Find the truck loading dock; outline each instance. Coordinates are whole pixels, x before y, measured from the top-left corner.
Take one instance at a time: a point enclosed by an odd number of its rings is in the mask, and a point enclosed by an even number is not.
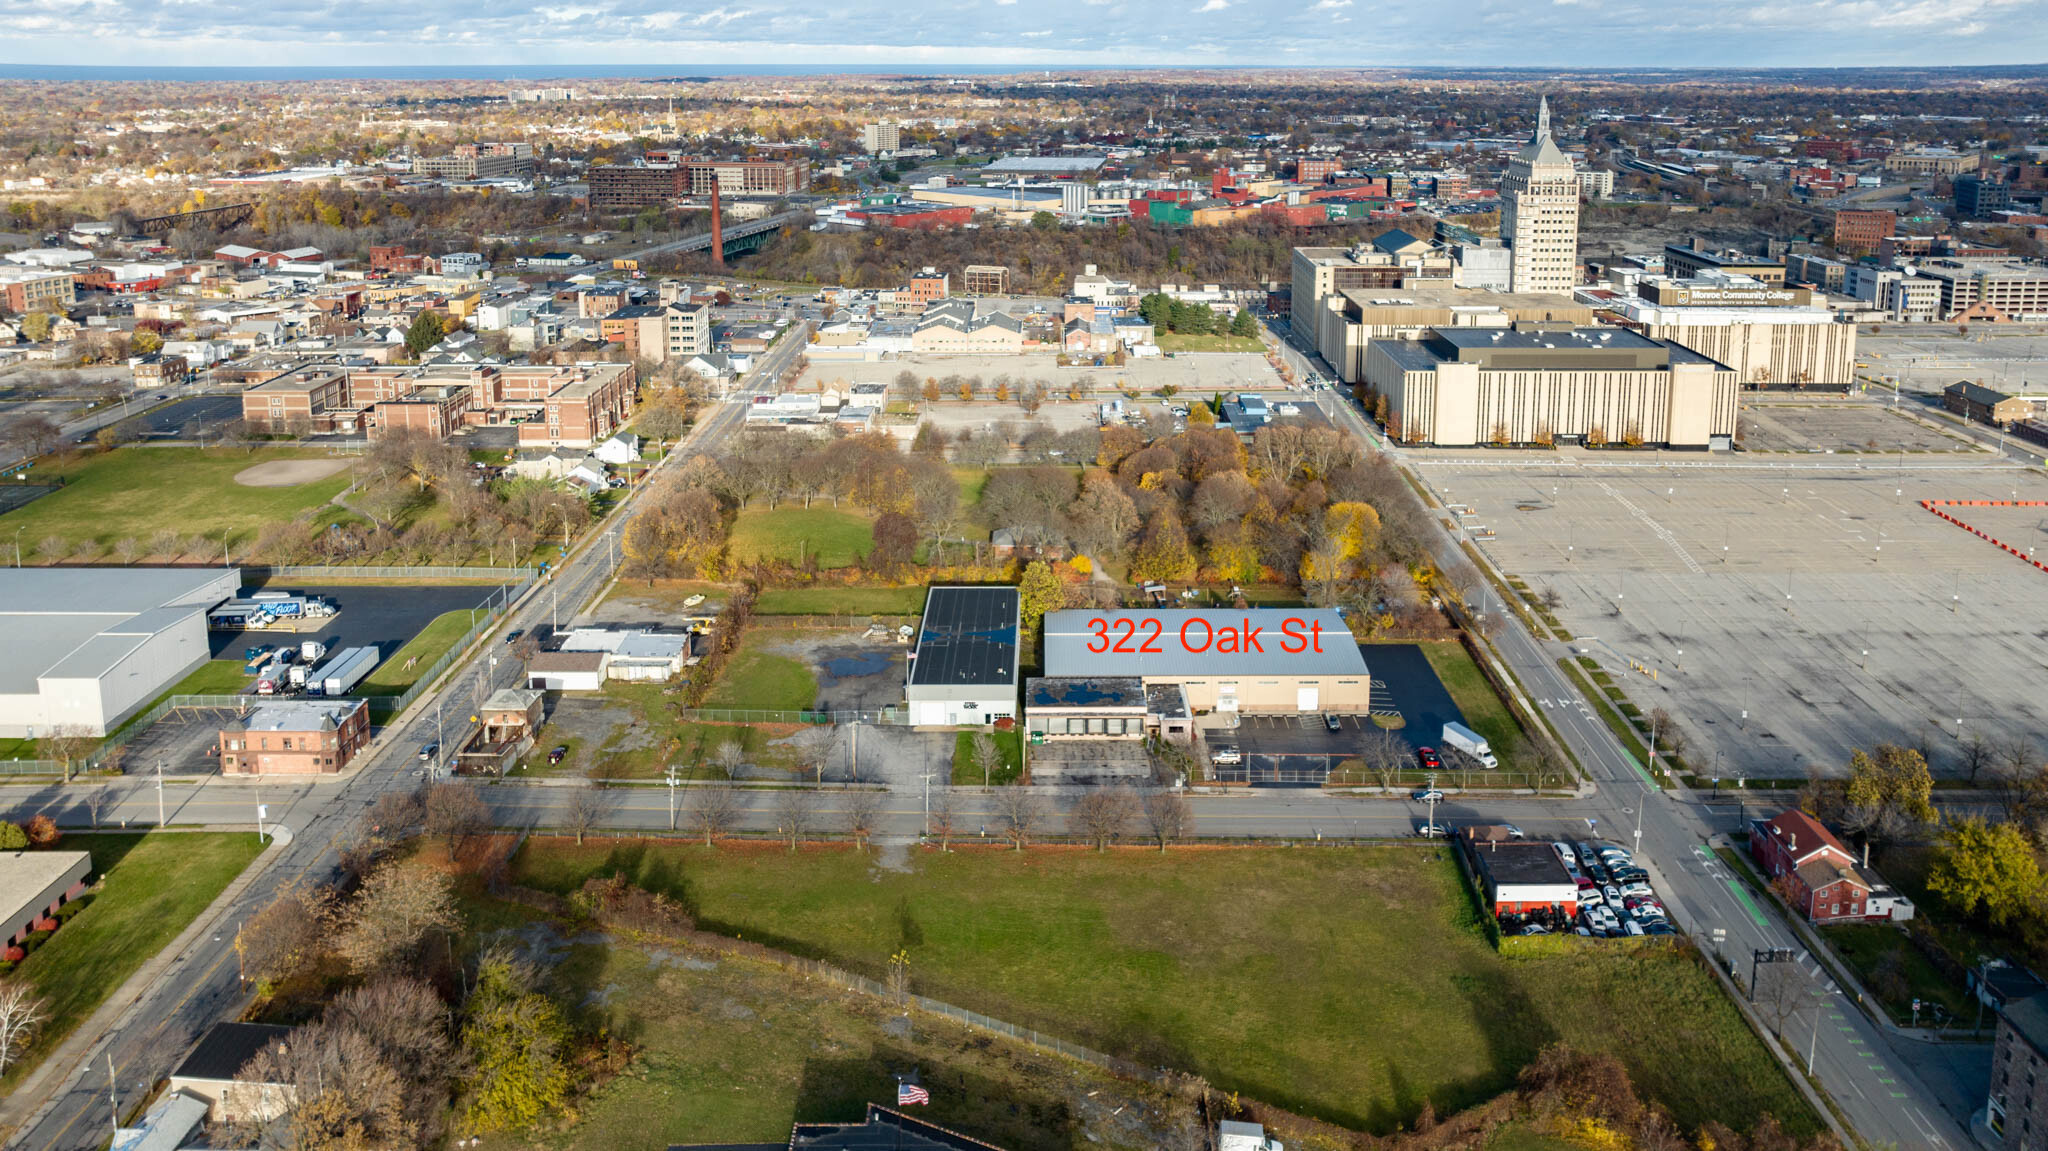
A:
[[[1328,711],[1364,714],[1370,706],[1370,676],[1360,649],[1340,615],[1329,609],[1251,609],[1243,610],[1062,610],[1044,617],[1046,678],[1132,677],[1149,686],[1169,684],[1181,686],[1193,711],[1288,713]]]

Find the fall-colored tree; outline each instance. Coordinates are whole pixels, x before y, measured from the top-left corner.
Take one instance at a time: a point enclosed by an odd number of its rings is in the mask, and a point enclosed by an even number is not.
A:
[[[570,1067],[574,1034],[555,1004],[532,986],[531,975],[508,954],[494,951],[480,960],[475,986],[465,1007],[461,1041],[470,1063],[472,1096],[465,1123],[476,1132],[527,1129],[560,1111],[574,1082]]]
[[[2040,911],[2043,880],[2033,849],[2025,834],[2009,823],[1991,823],[1968,815],[1946,827],[1927,875],[1927,887],[1963,915],[1973,914],[1981,908],[1992,926],[2004,928],[2035,915]]]

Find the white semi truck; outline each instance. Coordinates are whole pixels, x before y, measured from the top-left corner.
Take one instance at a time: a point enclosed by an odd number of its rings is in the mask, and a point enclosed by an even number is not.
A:
[[[1443,746],[1456,749],[1476,760],[1488,769],[1497,768],[1498,762],[1486,739],[1465,725],[1455,722],[1448,722],[1443,727],[1441,741]]]

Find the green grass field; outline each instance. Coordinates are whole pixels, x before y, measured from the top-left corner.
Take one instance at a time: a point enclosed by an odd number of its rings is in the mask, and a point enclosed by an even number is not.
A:
[[[872,521],[864,517],[827,507],[806,508],[787,506],[771,509],[758,506],[742,510],[735,520],[730,538],[731,556],[740,563],[761,559],[780,559],[799,564],[805,556],[815,556],[821,568],[851,567],[873,547]]]
[[[916,615],[922,611],[927,591],[922,587],[887,588],[883,587],[813,587],[806,588],[772,589],[762,592],[755,605],[757,614],[776,615]]]
[[[768,652],[763,648],[773,634],[757,631],[748,633],[702,704],[706,709],[748,709],[799,710],[811,708],[817,700],[817,681],[812,669],[796,659]]]
[[[216,659],[207,661],[173,686],[167,694],[174,695],[227,695],[238,694],[252,682],[254,677],[244,673],[245,662],[237,659]]]
[[[1522,749],[1523,736],[1519,725],[1467,650],[1456,640],[1422,642],[1419,646],[1445,688],[1464,715],[1468,725],[1486,739],[1504,768],[1519,766],[1513,762]]]
[[[636,1052],[632,1069],[578,1102],[575,1126],[536,1145],[534,1135],[485,1136],[485,1151],[524,1151],[537,1145],[568,1151],[660,1151],[669,1145],[732,1141],[787,1142],[792,1123],[857,1121],[868,1101],[893,1102],[893,1072],[915,1066],[932,1094],[930,1106],[915,1108],[917,1116],[1015,1151],[1065,1151],[1084,1146],[1148,1151],[1163,1144],[1162,1111],[1192,1122],[1191,1104],[1019,1044],[992,1041],[957,1024],[919,1017],[908,1029],[887,1005],[748,958],[691,954],[623,943],[616,946],[577,945],[553,975],[586,1029],[630,1037]]]
[[[1916,998],[1924,1005],[1918,1021],[1924,1025],[1932,1020],[1931,1003],[1940,1003],[1961,1026],[1968,1027],[1976,1016],[1976,1002],[1965,987],[1948,979],[1896,926],[1877,924],[1852,924],[1823,927],[1819,929],[1838,957],[1852,969],[1864,986],[1876,995],[1896,1020],[1903,1024],[1913,1020],[1911,1005]],[[1897,982],[1876,977],[1888,954],[1897,956],[1891,963],[1897,970]]]
[[[189,448],[126,448],[109,453],[84,455],[37,476],[44,482],[61,475],[67,486],[0,518],[0,533],[10,537],[20,527],[24,550],[32,554],[40,540],[55,534],[74,543],[89,536],[106,544],[131,536],[146,546],[153,533],[167,529],[186,535],[230,533],[237,543],[251,540],[265,523],[292,519],[301,512],[322,507],[349,485],[347,472],[296,486],[268,488],[239,485],[232,478],[243,470],[274,459],[320,458],[321,453],[297,449],[262,449],[252,452]]]
[[[435,618],[401,649],[378,665],[362,683],[362,694],[401,695],[471,629],[474,616],[469,610],[447,612]],[[416,659],[416,663],[409,670],[406,663]]]
[[[577,849],[565,840],[533,840],[515,864],[519,882],[566,893],[593,874],[619,872],[682,900],[703,926],[884,977],[889,954],[907,950],[915,988],[924,994],[1138,1061],[1199,1072],[1217,1085],[1343,1125],[1384,1133],[1412,1120],[1426,1098],[1441,1116],[1498,1095],[1542,1046],[1555,1040],[1619,1057],[1644,1095],[1663,1101],[1687,1127],[1715,1118],[1745,1130],[1768,1111],[1803,1136],[1818,1122],[1711,978],[1683,951],[1574,948],[1564,955],[1504,960],[1485,942],[1449,853],[1424,847],[1093,852],[1087,850],[918,852],[908,873],[876,869],[867,854],[617,843]]]
[[[955,786],[1003,785],[1017,782],[1022,772],[1021,746],[1022,732],[989,730],[985,733],[993,738],[1002,754],[1003,764],[985,781],[982,769],[976,766],[972,753],[972,743],[977,731],[960,731],[956,737],[951,780]]]
[[[1197,335],[1166,332],[1159,332],[1155,337],[1156,344],[1165,352],[1224,352],[1257,354],[1264,352],[1264,345],[1255,337],[1242,337],[1209,334]]]
[[[26,979],[46,1002],[48,1021],[25,1060],[0,1079],[0,1087],[12,1088],[47,1052],[59,1044],[147,959],[169,944],[262,850],[255,834],[158,833],[143,835],[79,834],[65,836],[58,849],[91,851],[95,873],[104,877],[91,903],[22,963],[13,978]]]

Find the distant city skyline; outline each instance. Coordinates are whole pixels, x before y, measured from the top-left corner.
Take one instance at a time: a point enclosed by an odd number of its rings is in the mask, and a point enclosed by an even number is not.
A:
[[[1651,0],[1481,0],[1456,11],[1376,0],[1055,0],[1050,5],[1009,0],[928,0],[910,16],[902,6],[860,3],[823,8],[777,0],[707,0],[682,8],[641,0],[517,0],[484,9],[446,10],[384,0],[338,5],[164,4],[151,0],[17,0],[0,19],[5,66],[437,66],[458,51],[469,64],[597,69],[610,65],[672,67],[721,58],[744,62],[747,70],[843,68],[1247,66],[1628,68],[1633,67],[1816,67],[2026,65],[2048,60],[2048,0],[1828,0],[1772,6],[1748,0],[1711,0],[1679,7]]]

